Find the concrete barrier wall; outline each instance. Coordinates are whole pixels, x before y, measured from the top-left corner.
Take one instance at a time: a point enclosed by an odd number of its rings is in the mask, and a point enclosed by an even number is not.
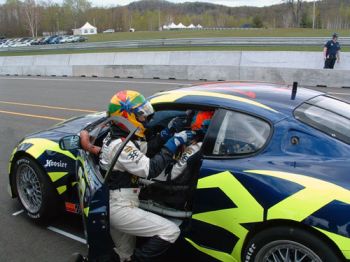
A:
[[[324,62],[322,52],[263,52],[247,51],[224,52],[210,51],[206,52],[188,51],[178,52],[146,52],[83,54],[59,55],[25,56],[0,57],[0,75],[29,75],[52,76],[69,76],[139,78],[179,79],[188,80],[245,80],[290,83],[297,80],[301,85],[314,86],[350,87],[350,53],[341,53],[341,63],[337,63],[335,70],[326,70],[322,69]]]
[[[33,66],[34,64],[34,56],[12,56],[8,57],[4,57],[5,59],[3,63],[3,66]]]
[[[240,66],[247,67],[260,67],[289,68],[322,69],[324,64],[323,52],[278,52],[280,51],[273,52],[269,52],[265,51],[261,52],[252,52],[242,52]],[[336,69],[341,69],[350,70],[350,53],[341,53],[341,57],[340,62],[335,65]]]
[[[5,57],[0,57],[0,67],[4,65],[3,64],[5,59]]]

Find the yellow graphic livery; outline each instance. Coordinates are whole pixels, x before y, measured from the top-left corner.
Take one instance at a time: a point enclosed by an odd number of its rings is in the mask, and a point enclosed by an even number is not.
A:
[[[201,91],[191,91],[185,90],[187,91],[175,90],[177,91],[163,92],[158,96],[155,97],[150,100],[152,104],[162,103],[169,102],[173,102],[177,100],[186,96],[202,96],[211,97],[222,98],[236,101],[249,104],[255,106],[274,112],[278,112],[276,110],[261,103],[254,101],[250,99],[244,98],[237,96],[233,95],[223,94],[213,92]]]
[[[239,238],[239,240],[230,254],[203,247],[195,243],[190,238],[185,238],[190,244],[200,251],[220,261],[241,261],[241,254],[244,241],[249,231],[240,224],[245,223],[263,222],[263,208],[242,184],[228,171],[216,174],[198,180],[197,189],[212,188],[220,188],[225,194],[237,207],[194,214],[192,218],[206,223],[220,227],[230,232]],[[318,179],[298,174],[284,172],[265,170],[245,170],[244,173],[256,174],[279,178],[296,183],[306,188],[301,190],[281,201],[267,210],[267,220],[273,220],[277,219],[290,220],[301,222],[315,212],[331,202],[335,200],[350,204],[350,191],[334,184]],[[347,259],[350,259],[350,238],[346,237],[330,232],[315,227],[337,245]]]

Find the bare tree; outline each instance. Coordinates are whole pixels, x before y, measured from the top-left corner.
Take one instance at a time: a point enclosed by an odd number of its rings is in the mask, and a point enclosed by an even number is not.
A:
[[[293,20],[293,27],[299,27],[300,25],[301,14],[302,8],[302,0],[284,0],[288,6],[289,9],[292,14]]]
[[[33,37],[37,37],[38,33],[39,15],[39,8],[35,0],[26,0],[23,2],[24,12],[26,17],[27,23],[27,25],[32,36]]]

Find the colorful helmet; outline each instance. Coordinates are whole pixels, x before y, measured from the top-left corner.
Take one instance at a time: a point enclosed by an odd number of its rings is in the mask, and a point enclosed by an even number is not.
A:
[[[207,131],[209,125],[214,113],[213,111],[198,111],[194,116],[192,119],[191,128],[194,131],[201,130],[205,132]]]
[[[107,113],[111,116],[120,116],[125,118],[129,120],[134,126],[140,129],[135,133],[140,137],[144,137],[145,128],[141,122],[136,118],[142,116],[147,118],[153,114],[154,112],[153,108],[149,101],[146,100],[143,95],[138,92],[130,90],[124,90],[116,93],[111,99],[108,109]]]

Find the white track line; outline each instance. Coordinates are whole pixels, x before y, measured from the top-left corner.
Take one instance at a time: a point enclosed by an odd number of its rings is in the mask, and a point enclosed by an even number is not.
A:
[[[339,95],[345,95],[349,96],[350,94],[350,93],[344,93],[332,92],[328,92],[328,94]]]
[[[86,240],[82,238],[72,234],[64,231],[60,229],[50,226],[49,226],[46,228],[54,232],[62,235],[77,241],[81,243],[86,244]],[[16,216],[24,212],[24,210],[22,209],[12,214],[12,216]]]
[[[72,234],[59,229],[51,226],[49,226],[46,228],[54,232],[62,235],[77,241],[81,243],[86,244],[86,240],[80,237],[76,236]]]
[[[14,78],[4,77],[0,77],[0,81],[1,79],[10,80],[29,80],[48,81],[70,81],[75,82],[73,81],[84,82],[96,82],[115,83],[131,83],[135,84],[136,83],[145,84],[164,85],[177,85],[175,86],[184,85],[189,86],[193,84],[185,83],[180,83],[174,82],[176,83],[168,82],[164,82],[144,81],[137,81],[117,80],[107,80],[99,79],[99,80],[79,78],[70,79],[70,78],[65,79],[57,78],[28,78],[18,77]]]
[[[23,208],[22,210],[20,210],[12,214],[12,216],[16,216],[24,212]]]

